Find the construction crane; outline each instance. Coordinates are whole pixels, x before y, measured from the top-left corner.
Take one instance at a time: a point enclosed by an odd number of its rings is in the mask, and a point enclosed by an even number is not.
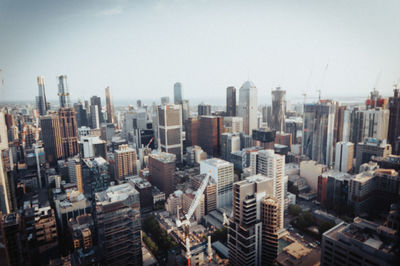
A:
[[[211,176],[210,174],[207,174],[205,178],[203,180],[198,190],[196,191],[195,196],[188,211],[184,216],[185,220],[181,221],[179,215],[179,210],[178,213],[178,217],[176,221],[177,228],[178,227],[185,226],[186,242],[186,253],[187,265],[190,266],[191,255],[190,246],[190,240],[188,236],[189,231],[188,228],[190,224],[190,220],[196,209],[197,208],[205,189],[206,188]],[[209,245],[211,245],[211,241],[209,239]],[[210,246],[209,249],[211,248]]]

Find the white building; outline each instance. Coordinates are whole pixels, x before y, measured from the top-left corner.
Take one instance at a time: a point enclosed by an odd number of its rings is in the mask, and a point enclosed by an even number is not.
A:
[[[334,169],[337,171],[344,172],[349,172],[352,168],[353,164],[354,150],[354,144],[350,142],[337,142],[336,146],[335,165]]]
[[[300,164],[300,177],[301,177],[305,178],[308,184],[313,192],[317,192],[318,188],[318,178],[323,172],[327,171],[327,166],[322,164],[319,164],[315,161],[311,160],[307,161],[302,161]]]
[[[213,179],[217,185],[217,208],[226,207],[232,207],[232,185],[234,181],[234,167],[232,163],[220,159],[214,158],[212,159],[204,160],[200,162],[200,174],[210,174]]]
[[[242,86],[239,91],[239,104],[238,115],[243,118],[243,130],[245,134],[251,135],[253,129],[257,129],[257,115],[258,111],[257,94],[257,89],[253,82],[247,80]]]
[[[243,119],[242,117],[234,116],[230,116],[228,117],[224,117],[224,127],[226,131],[226,132],[233,133],[238,133],[243,132]]]

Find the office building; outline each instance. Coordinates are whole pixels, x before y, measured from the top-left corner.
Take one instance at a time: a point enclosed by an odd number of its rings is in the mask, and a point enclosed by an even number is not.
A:
[[[321,100],[316,104],[304,104],[304,111],[303,142],[303,154],[309,158],[323,164],[330,166],[333,164],[334,147],[335,143],[334,133],[336,108],[337,104],[335,102],[327,100]]]
[[[265,149],[274,149],[274,147],[276,136],[276,131],[272,130],[262,129],[254,129],[252,133],[252,138],[255,146],[263,147]]]
[[[389,144],[391,144],[393,150],[393,154],[400,155],[400,138],[399,140],[400,134],[400,103],[399,90],[396,85],[394,88],[394,96],[389,98],[389,108],[390,112],[389,121],[388,140]]]
[[[208,155],[213,156],[218,156],[220,153],[220,147],[221,135],[224,131],[223,122],[223,117],[219,116],[201,116],[200,118],[199,133],[202,133],[198,135],[199,144],[202,148]]]
[[[196,146],[190,146],[186,148],[186,153],[187,155],[186,160],[186,164],[190,166],[192,166],[199,165],[201,160],[203,160],[207,159],[207,153],[202,150],[201,147],[194,145]]]
[[[117,180],[121,180],[125,177],[135,175],[137,174],[137,157],[136,150],[132,148],[131,148],[127,145],[121,145],[118,150],[114,151],[115,169],[115,177]]]
[[[207,159],[200,162],[200,174],[210,174],[213,179],[217,185],[217,208],[228,207],[232,205],[232,185],[234,181],[234,168],[232,163],[220,159],[215,158],[211,159]]]
[[[258,110],[257,95],[257,89],[253,82],[247,80],[242,86],[239,91],[239,103],[238,116],[243,117],[243,129],[245,134],[250,135],[254,129],[257,129],[257,114]]]
[[[231,154],[234,152],[240,151],[240,134],[236,133],[222,133],[221,136],[221,158],[227,161],[231,161]]]
[[[161,151],[169,153],[175,154],[177,162],[182,162],[183,149],[182,134],[182,118],[181,111],[182,113],[181,105],[164,105],[158,107],[158,138]]]
[[[225,132],[234,133],[238,133],[243,132],[243,118],[241,117],[237,117],[225,116],[224,119],[224,126]]]
[[[77,155],[76,157],[70,158],[69,158],[67,162],[68,168],[68,172],[69,182],[72,183],[79,184],[77,183],[78,181],[76,180],[80,180],[82,179],[82,175],[80,158]]]
[[[398,192],[400,189],[400,177],[396,171],[392,169],[377,169],[375,170],[365,171],[358,174],[350,181],[349,188],[349,203],[356,215],[367,213],[371,215],[380,215],[382,211],[389,211],[390,205],[394,202],[398,202],[399,198]]]
[[[77,129],[75,113],[74,108],[60,108],[58,114],[59,114],[61,138],[61,142],[63,150],[63,157],[65,158],[72,157],[78,154],[79,152]]]
[[[189,100],[183,100],[182,103],[182,117],[183,125],[185,125],[185,121],[190,117],[190,109]]]
[[[143,261],[142,256],[141,233],[140,206],[140,201],[139,194],[130,183],[126,183],[119,185],[110,187],[106,191],[100,192],[95,194],[96,202],[97,223],[98,231],[98,239],[99,245],[104,255],[104,263],[107,265],[142,265]]]
[[[229,116],[235,116],[237,115],[236,106],[236,88],[231,86],[232,87],[227,87],[226,106],[226,115]]]
[[[203,103],[198,105],[198,116],[210,116],[211,114],[211,105],[208,105]]]
[[[85,159],[87,158],[82,159],[82,182],[83,192],[87,198],[92,199],[94,194],[95,193],[106,190],[110,186],[109,164],[104,158],[100,157],[94,157]],[[80,180],[77,184],[79,185]]]
[[[102,140],[97,136],[85,136],[84,138],[83,136],[79,142],[81,156],[84,158],[98,157],[102,157],[107,160],[107,145],[106,141]]]
[[[153,209],[153,204],[152,187],[151,183],[144,178],[137,176],[134,176],[126,178],[127,181],[134,185],[135,189],[139,192],[140,198],[140,210],[142,214],[151,212]]]
[[[330,170],[321,174],[318,178],[318,183],[317,200],[322,204],[329,209],[336,208],[337,212],[345,211],[348,204],[348,199],[350,183],[353,177],[349,174],[332,170]]]
[[[115,125],[111,123],[106,123],[101,126],[101,139],[107,142],[108,143],[112,141],[112,139],[115,135]]]
[[[335,169],[336,171],[345,172],[349,172],[353,167],[354,148],[354,144],[350,142],[337,142],[336,146],[335,157]]]
[[[45,92],[45,85],[44,78],[43,76],[39,76],[38,78],[37,76],[38,90],[38,95],[36,98],[36,107],[38,111],[39,115],[46,115],[47,111],[47,104]]]
[[[149,154],[149,160],[148,165],[150,176],[150,181],[153,186],[157,186],[167,196],[172,193],[175,189],[175,182],[174,178],[176,163],[176,155],[162,152],[158,154]]]
[[[97,111],[99,119],[99,122],[102,123],[104,122],[104,118],[102,114],[102,110],[101,97],[96,96],[92,96],[90,99],[91,106],[97,106]],[[92,113],[92,108],[91,111]],[[99,125],[100,127],[100,124]]]
[[[86,127],[89,125],[88,122],[88,114],[86,109],[84,109],[83,104],[79,102],[74,104],[74,109],[75,111],[77,124],[78,128],[82,127]]]
[[[59,103],[59,107],[62,108],[66,108],[70,107],[70,95],[68,86],[67,81],[67,77],[66,75],[62,75],[58,77],[58,89]]]
[[[63,147],[61,137],[60,125],[60,121],[58,115],[53,113],[45,116],[41,116],[40,121],[42,132],[42,138],[44,149],[45,149],[46,159],[51,165],[55,165],[59,159],[63,158]]]
[[[230,265],[262,265],[263,241],[263,220],[267,222],[268,218],[266,214],[270,210],[262,211],[262,205],[265,197],[271,196],[274,192],[273,183],[273,179],[260,175],[255,175],[233,184],[233,215],[229,222],[227,243],[229,251],[229,261]]]
[[[398,262],[398,256],[393,245],[398,240],[398,236],[395,230],[389,228],[358,217],[351,223],[342,222],[324,233],[322,237],[321,256],[321,265],[396,265]]]
[[[186,147],[198,145],[199,143],[198,133],[199,133],[200,120],[196,117],[191,117],[185,122],[186,136]]]
[[[303,127],[303,123],[302,118],[298,117],[294,117],[296,118],[289,118],[285,119],[285,131],[286,133],[290,133],[292,136],[292,144],[301,144],[301,140]]]
[[[91,105],[90,108],[90,116],[91,128],[94,129],[99,129],[100,127],[100,119],[98,110],[98,106],[96,105]]]
[[[190,191],[192,192],[184,193],[183,193],[181,198],[182,200],[182,210],[184,214],[187,214],[192,203],[195,197],[195,191]],[[205,213],[205,198],[204,194],[202,195],[201,196],[198,205],[195,210],[193,214],[193,218],[197,221],[199,221],[204,217]]]
[[[318,179],[322,174],[324,172],[328,170],[328,166],[321,164],[316,163],[318,162],[311,160],[307,160],[309,161],[304,161],[300,162],[300,177],[305,179],[310,188],[312,192],[317,192],[318,190]]]
[[[281,211],[281,206],[280,202],[271,196],[266,196],[261,202],[261,210],[262,232],[262,265],[273,265],[278,255],[278,244],[279,234],[281,227],[280,215]]]
[[[356,154],[355,171],[358,172],[362,164],[367,163],[370,161],[372,156],[382,157],[386,157],[390,155],[392,150],[390,144],[387,144],[386,141],[382,141],[377,139],[370,138],[366,138],[363,142],[357,144],[356,149]]]
[[[170,100],[168,96],[163,96],[165,97],[161,97],[161,105],[166,105],[170,104]]]
[[[205,213],[207,214],[214,210],[216,210],[217,206],[217,185],[215,181],[211,178],[208,183],[204,191],[204,196],[205,196],[204,200],[205,206]],[[202,174],[191,177],[191,181],[192,185],[195,190],[198,190],[203,180],[206,176],[206,174]]]
[[[183,100],[183,96],[182,85],[180,82],[176,82],[174,85],[174,104],[182,104]]]
[[[279,220],[280,222],[279,227],[281,230],[284,226],[284,200],[285,196],[284,192],[285,186],[284,182],[285,176],[285,156],[279,155],[274,153],[274,150],[262,150],[251,154],[250,162],[250,166],[252,174],[261,174],[273,180],[273,194],[270,194],[281,204],[280,209],[280,215]]]
[[[270,129],[282,132],[286,129],[284,127],[285,125],[286,101],[285,99],[286,95],[286,91],[281,89],[280,87],[275,88],[277,89],[271,91],[272,99],[272,125],[270,125]]]
[[[111,89],[110,87],[106,87],[105,90],[106,101],[107,117],[107,122],[110,123],[114,124],[115,122],[115,117],[113,99]]]

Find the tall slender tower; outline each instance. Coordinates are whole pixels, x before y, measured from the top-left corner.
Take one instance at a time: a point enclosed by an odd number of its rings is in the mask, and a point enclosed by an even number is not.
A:
[[[66,75],[62,75],[58,77],[58,90],[59,102],[60,108],[62,108],[69,107],[70,101],[70,96],[68,87],[67,82],[67,77]]]
[[[114,123],[115,117],[114,110],[113,99],[110,87],[106,87],[105,90],[106,100],[107,118],[107,122],[110,123]]]
[[[54,114],[49,114],[41,117],[40,123],[42,131],[42,135],[44,150],[45,148],[46,159],[51,165],[55,165],[59,159],[63,158],[63,148],[61,140],[60,123],[59,118],[57,114],[53,113]]]
[[[96,105],[98,110],[97,111],[99,119],[99,122],[102,123],[104,122],[104,117],[103,119],[102,111],[101,98],[97,96],[92,96],[90,100],[91,100],[91,104],[92,106]]]
[[[37,77],[38,89],[38,95],[36,99],[36,103],[39,114],[40,115],[46,115],[47,109],[47,105],[45,93],[45,87],[44,78],[43,76],[39,76]]]
[[[174,104],[182,104],[183,100],[182,84],[180,82],[176,82],[174,85]]]
[[[74,108],[60,108],[59,111],[60,129],[61,135],[61,139],[63,150],[63,157],[68,158],[74,156],[79,153],[77,126],[75,112]]]
[[[285,99],[286,91],[281,89],[280,87],[277,87],[276,90],[272,90],[272,124],[271,129],[282,132],[284,131],[285,117],[285,107],[286,103]]]
[[[229,116],[236,116],[236,88],[232,86],[228,87],[227,86],[226,107],[226,115]]]
[[[258,107],[257,100],[257,89],[253,82],[247,80],[242,86],[239,91],[239,106],[238,115],[243,118],[243,129],[246,134],[251,135],[253,129],[257,129],[257,111]]]
[[[400,134],[400,101],[399,90],[395,84],[394,91],[394,96],[389,98],[389,105],[390,113],[389,122],[388,141],[392,146],[393,153],[399,155],[400,155],[400,138],[399,140]]]

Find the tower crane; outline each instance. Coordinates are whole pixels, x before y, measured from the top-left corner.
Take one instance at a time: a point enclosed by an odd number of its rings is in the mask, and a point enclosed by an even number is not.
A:
[[[195,196],[188,211],[185,215],[183,221],[181,221],[179,217],[179,213],[178,212],[178,217],[176,221],[176,226],[178,227],[185,226],[186,242],[186,253],[187,265],[190,266],[191,253],[190,248],[190,240],[188,236],[189,231],[188,228],[190,224],[190,220],[195,210],[200,202],[201,198],[208,183],[210,179],[211,175],[210,176],[209,172],[203,180],[198,190],[196,191]],[[211,246],[211,242],[209,239],[208,243],[209,247],[209,251],[211,249],[210,244]]]

